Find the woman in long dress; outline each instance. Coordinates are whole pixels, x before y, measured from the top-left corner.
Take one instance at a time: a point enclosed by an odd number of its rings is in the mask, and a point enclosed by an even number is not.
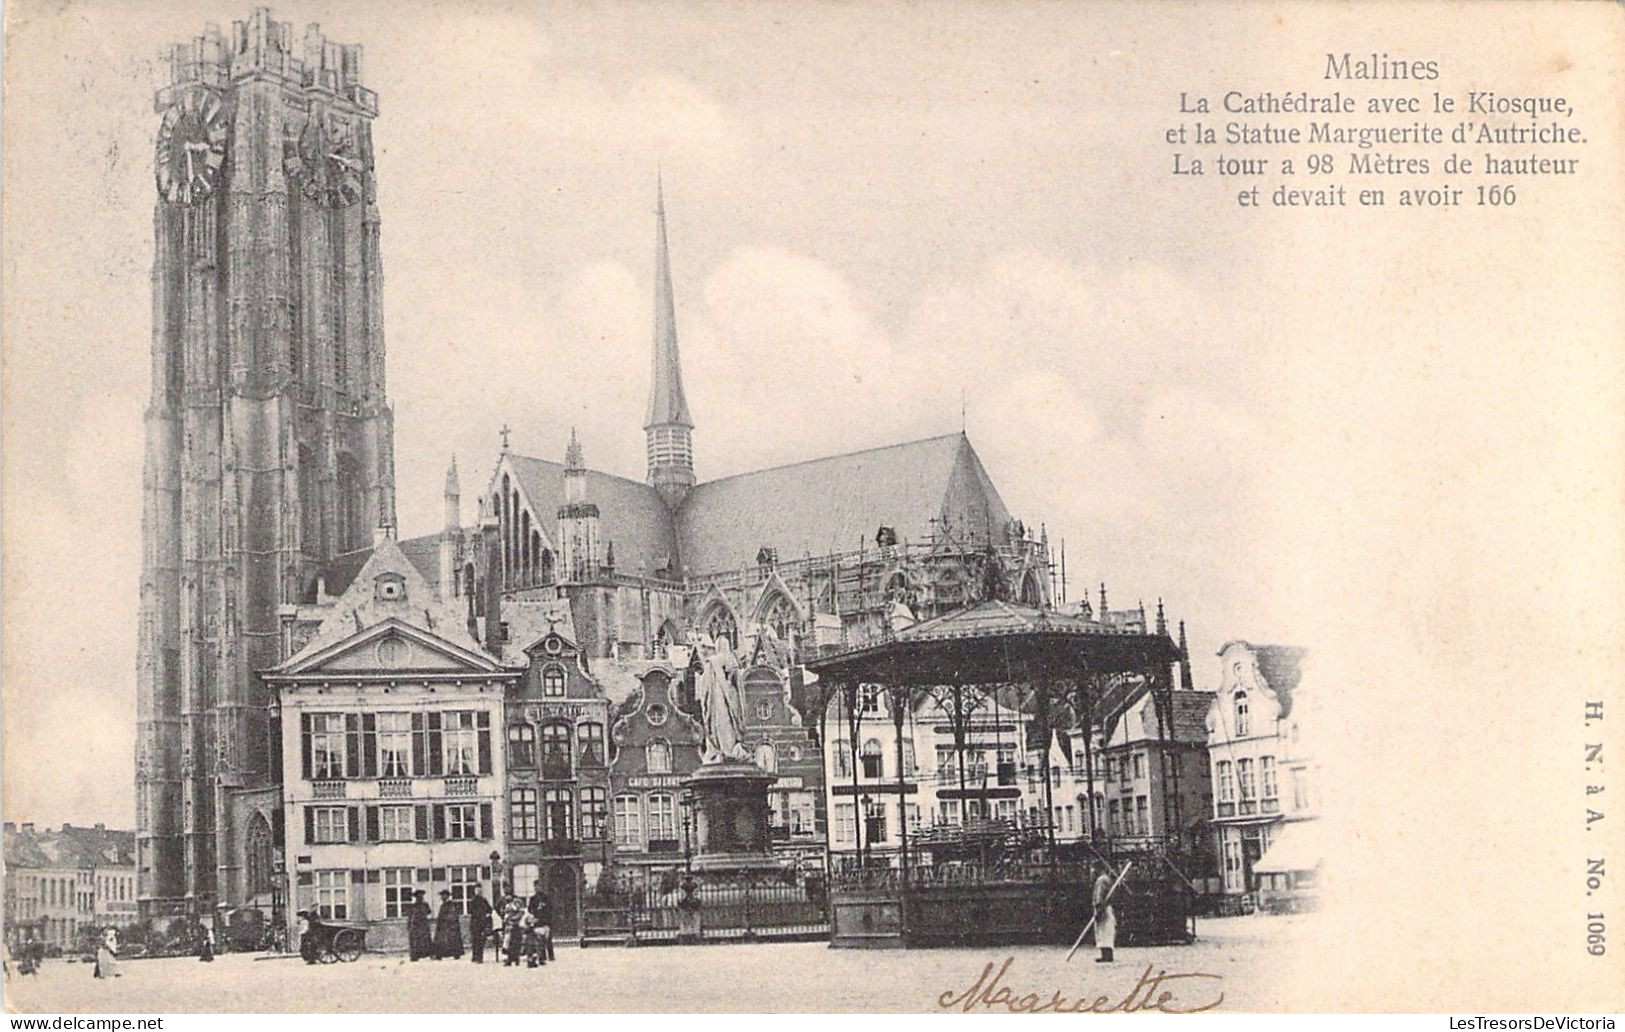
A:
[[[435,940],[435,957],[440,958],[460,959],[463,952],[460,922],[461,908],[452,899],[449,890],[441,890],[440,895],[442,902],[437,918]]]
[[[434,955],[433,935],[430,925],[430,906],[424,899],[424,890],[415,890],[413,902],[407,908],[408,919],[409,957],[413,961]]]
[[[97,955],[94,972],[95,978],[109,978],[120,977],[122,973],[117,959],[118,939],[116,929],[109,928],[104,931]]]

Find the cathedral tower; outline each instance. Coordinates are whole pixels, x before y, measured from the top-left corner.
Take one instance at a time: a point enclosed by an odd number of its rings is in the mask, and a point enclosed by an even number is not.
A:
[[[657,245],[653,329],[653,359],[650,397],[645,424],[649,484],[657,489],[669,508],[675,510],[695,483],[692,441],[693,423],[684,393],[679,357],[663,195],[663,189],[657,181]]]
[[[151,401],[147,410],[138,682],[138,868],[143,911],[153,917],[243,902],[268,892],[278,766],[266,692],[255,673],[279,662],[278,607],[301,601],[325,560],[370,544],[374,527],[395,525],[391,413],[386,397],[371,123],[378,98],[361,83],[361,47],[328,42],[314,24],[297,40],[291,27],[259,7],[227,37],[214,25],[165,54],[169,81],[155,94],[156,128]]]

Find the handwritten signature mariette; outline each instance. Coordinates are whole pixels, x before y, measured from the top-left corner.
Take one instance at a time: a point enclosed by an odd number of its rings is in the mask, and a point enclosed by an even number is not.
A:
[[[1003,984],[1015,957],[1006,957],[995,973],[995,963],[988,963],[972,985],[957,993],[951,989],[940,994],[937,1005],[944,1010],[961,1009],[965,1014],[981,1010],[1021,1013],[1129,1013],[1152,1011],[1174,1014],[1198,1013],[1218,1007],[1226,997],[1219,985],[1223,976],[1209,973],[1153,971],[1151,964],[1145,967],[1134,986],[1126,994],[1104,993],[1091,997],[1087,992],[1070,998],[1059,989],[1031,991]]]

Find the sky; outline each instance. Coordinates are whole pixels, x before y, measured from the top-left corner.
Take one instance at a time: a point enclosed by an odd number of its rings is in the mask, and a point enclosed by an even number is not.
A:
[[[1171,619],[1188,621],[1198,687],[1216,682],[1215,650],[1227,640],[1304,642],[1305,608],[1281,585],[1293,548],[1309,548],[1288,474],[1376,442],[1360,408],[1382,403],[1391,361],[1427,362],[1383,332],[1443,317],[1425,296],[1374,316],[1402,271],[1433,268],[1414,242],[1375,232],[1327,243],[1320,225],[1241,212],[1215,183],[1172,183],[1163,135],[1186,82],[1278,85],[1256,42],[1271,29],[1299,47],[1292,73],[1310,79],[1328,36],[1360,49],[1378,30],[1288,25],[1265,8],[1171,5],[1133,11],[1096,4],[507,4],[283,2],[273,15],[365,47],[363,80],[381,96],[374,130],[385,280],[384,307],[402,536],[437,530],[444,468],[456,456],[470,519],[507,423],[515,451],[558,459],[574,426],[592,466],[640,478],[651,329],[656,172],[665,183],[679,331],[700,479],[965,429],[1013,513],[1065,545],[1071,597],[1106,581],[1114,607],[1165,599]],[[162,47],[251,12],[224,0],[31,0],[7,5],[4,419],[6,746],[76,742],[70,754],[7,769],[6,818],[131,824],[142,423],[149,372],[153,107]],[[1323,599],[1361,590],[1328,569],[1302,578]],[[1327,304],[1323,290],[1373,267],[1393,270]],[[1349,480],[1325,475],[1316,484],[1343,505]],[[1309,370],[1345,373],[1354,397]],[[1466,269],[1472,292],[1494,288]]]

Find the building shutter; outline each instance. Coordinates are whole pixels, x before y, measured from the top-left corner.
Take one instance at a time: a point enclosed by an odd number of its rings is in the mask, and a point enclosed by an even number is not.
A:
[[[361,885],[366,884],[367,876],[367,871],[364,869],[351,869],[351,883]]]
[[[441,713],[431,712],[426,715],[426,746],[428,765],[427,772],[431,777],[443,774],[443,755],[441,721]]]
[[[429,773],[427,757],[426,726],[426,714],[418,711],[411,714],[412,732],[413,774],[420,776],[425,776]]]
[[[416,882],[420,884],[426,884],[430,882],[432,873],[431,868],[421,867],[416,869]]]
[[[489,840],[493,838],[493,808],[491,803],[485,802],[480,804],[480,839]]]
[[[353,713],[345,713],[346,775],[353,778],[361,776],[360,715]]]
[[[378,764],[376,722],[376,714],[366,713],[361,715],[361,728],[360,757],[361,761],[360,776],[369,778],[376,777],[378,773]]]
[[[445,841],[446,826],[444,805],[436,804],[432,806],[432,831],[431,840],[436,841]]]
[[[314,842],[315,834],[315,808],[307,805],[304,809],[304,843],[308,845]]]
[[[312,716],[308,713],[301,713],[301,765],[302,777],[307,781],[311,779],[313,763],[312,756]]]
[[[346,842],[358,844],[361,840],[361,807],[352,805],[346,808],[347,812],[348,833]]]
[[[478,773],[484,775],[492,774],[492,746],[489,713],[481,710],[477,715]]]
[[[378,842],[380,838],[380,819],[379,806],[370,805],[365,808],[366,833],[365,842]]]
[[[366,872],[366,881],[370,884],[378,884],[381,880],[381,871],[378,869],[368,869]]]

